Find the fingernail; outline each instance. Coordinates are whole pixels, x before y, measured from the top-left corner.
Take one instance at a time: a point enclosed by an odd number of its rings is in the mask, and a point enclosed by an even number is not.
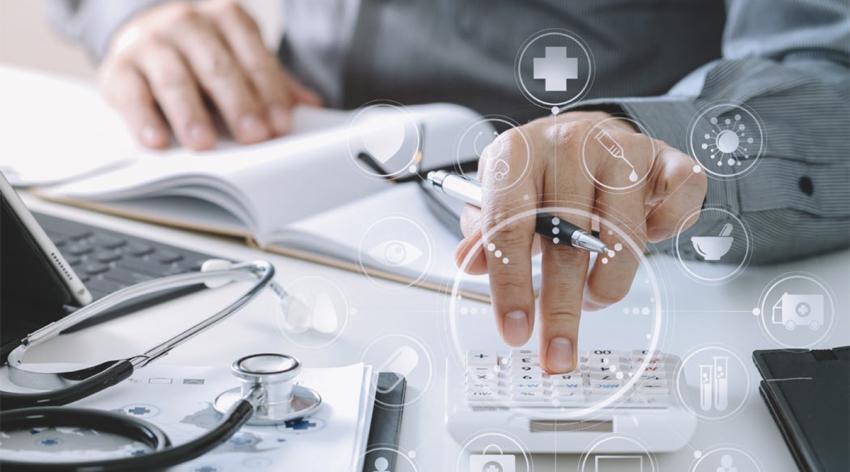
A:
[[[573,357],[571,341],[563,337],[557,337],[550,340],[546,354],[547,358],[547,362],[546,366],[549,371],[555,373],[562,373],[567,372],[573,369]]]
[[[286,108],[279,105],[272,105],[269,110],[269,119],[276,133],[280,135],[288,132],[291,125],[291,112]]]
[[[140,136],[142,142],[145,146],[152,147],[159,147],[164,145],[165,137],[164,132],[155,126],[149,125],[144,127],[141,131]]]
[[[215,135],[208,125],[198,123],[190,125],[188,134],[192,147],[198,148],[200,149],[207,148],[213,145],[215,141]]]
[[[263,140],[268,138],[270,133],[266,124],[257,116],[253,114],[248,114],[240,118],[238,124],[238,133],[242,141],[253,142]]]
[[[505,315],[503,330],[505,339],[506,342],[513,346],[519,346],[527,342],[529,329],[527,315],[521,311],[511,311]]]

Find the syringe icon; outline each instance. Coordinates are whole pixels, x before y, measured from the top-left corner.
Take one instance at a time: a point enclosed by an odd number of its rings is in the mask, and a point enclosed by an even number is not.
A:
[[[613,158],[622,160],[632,169],[628,177],[630,182],[636,182],[639,178],[634,166],[626,157],[622,145],[618,142],[603,129],[601,129],[595,134],[594,138]]]

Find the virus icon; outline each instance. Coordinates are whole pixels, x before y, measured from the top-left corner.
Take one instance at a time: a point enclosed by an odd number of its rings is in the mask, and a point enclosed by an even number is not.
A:
[[[732,117],[711,117],[709,121],[713,128],[704,134],[701,149],[708,152],[711,160],[717,167],[728,166],[741,166],[742,161],[751,159],[751,149],[754,145],[756,140],[751,134],[743,120],[741,114],[737,113]]]

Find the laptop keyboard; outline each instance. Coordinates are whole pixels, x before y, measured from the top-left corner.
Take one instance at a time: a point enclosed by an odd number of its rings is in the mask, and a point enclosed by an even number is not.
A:
[[[202,263],[213,256],[97,227],[44,214],[34,213],[36,219],[83,282],[96,300],[130,285],[164,276],[199,270]],[[156,303],[198,290],[201,287],[187,287],[147,298],[130,306],[120,307],[106,315],[80,324],[77,329]]]

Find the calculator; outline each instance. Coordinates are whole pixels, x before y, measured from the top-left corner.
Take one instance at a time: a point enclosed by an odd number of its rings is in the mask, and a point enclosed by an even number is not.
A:
[[[658,352],[599,349],[580,354],[576,371],[552,376],[542,370],[536,350],[519,349],[510,351],[467,351],[463,374],[450,375],[447,382],[448,406],[446,418],[448,429],[455,440],[461,444],[483,431],[498,431],[512,436],[523,450],[511,450],[510,445],[501,445],[505,452],[525,453],[582,453],[606,436],[617,435],[633,438],[640,444],[616,440],[602,445],[616,449],[594,449],[598,452],[622,453],[667,452],[683,448],[696,430],[696,416],[679,403],[675,392],[676,374],[680,361],[677,357]],[[644,450],[632,450],[628,448],[643,446]],[[645,369],[638,375],[639,367],[645,364]]]

